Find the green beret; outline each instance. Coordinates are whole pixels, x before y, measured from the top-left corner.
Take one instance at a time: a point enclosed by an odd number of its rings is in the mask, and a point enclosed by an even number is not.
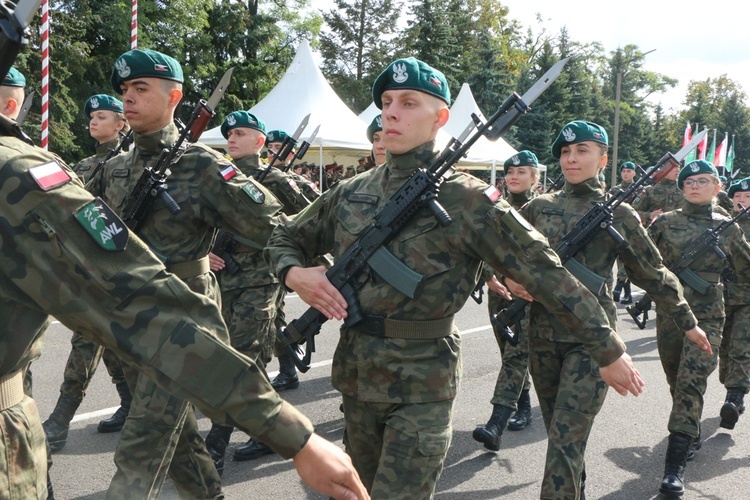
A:
[[[84,112],[87,117],[90,117],[93,111],[104,110],[112,111],[118,113],[123,113],[124,111],[122,102],[115,98],[105,94],[98,94],[90,97],[86,102],[84,108]]]
[[[538,160],[535,154],[527,150],[524,150],[519,152],[507,159],[504,163],[504,172],[507,174],[509,168],[521,166],[538,167]]]
[[[281,130],[272,130],[267,133],[266,143],[281,142],[285,140],[288,135],[287,133]]]
[[[732,198],[736,192],[746,192],[750,191],[750,177],[733,182],[727,191],[728,197]]]
[[[120,86],[123,82],[137,78],[157,78],[175,81],[181,83],[184,81],[182,68],[178,62],[173,58],[159,52],[147,49],[148,50],[133,50],[125,53],[118,58],[111,76],[110,82],[116,93],[122,94]]]
[[[635,163],[634,163],[630,161],[625,162],[620,165],[619,170],[621,173],[623,169],[637,170],[636,167]]]
[[[451,97],[446,78],[443,73],[412,57],[408,58],[399,59],[390,64],[376,79],[373,86],[373,100],[378,108],[382,109],[381,95],[385,90],[398,89],[409,89],[423,92],[443,100],[446,104],[450,105]]]
[[[696,160],[684,166],[680,171],[677,180],[678,189],[682,189],[685,179],[691,176],[701,174],[712,174],[718,177],[718,172],[712,163],[702,160]]]
[[[565,145],[589,141],[597,142],[608,146],[608,137],[606,132],[600,125],[590,122],[577,120],[571,122],[564,126],[553,143],[552,148],[552,154],[554,158],[559,159],[562,147]]]
[[[266,131],[265,123],[254,115],[246,111],[239,110],[241,111],[234,111],[227,116],[221,126],[221,132],[224,138],[228,138],[228,131],[236,128],[249,128],[257,130],[261,132],[265,135]]]
[[[372,121],[370,125],[368,126],[367,131],[367,137],[370,143],[374,143],[374,133],[382,131],[382,115],[378,114]]]
[[[11,67],[3,80],[2,84],[3,86],[22,87],[26,87],[26,80],[23,74],[15,68]]]

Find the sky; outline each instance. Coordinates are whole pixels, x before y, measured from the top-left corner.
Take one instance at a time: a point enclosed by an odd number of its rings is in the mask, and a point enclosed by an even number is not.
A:
[[[651,102],[661,102],[665,109],[684,109],[683,102],[689,81],[718,77],[724,74],[741,85],[746,94],[750,94],[750,26],[747,21],[747,4],[741,1],[714,0],[709,2],[700,2],[693,0],[604,0],[592,1],[570,0],[502,0],[501,3],[509,8],[509,18],[518,20],[524,28],[531,27],[535,33],[543,27],[551,34],[557,34],[564,25],[572,40],[580,42],[601,42],[607,52],[629,44],[636,44],[642,52],[655,51],[645,56],[644,69],[660,73],[679,80],[678,86],[664,94],[654,95]],[[543,22],[540,27],[536,19],[536,12],[541,15]]]

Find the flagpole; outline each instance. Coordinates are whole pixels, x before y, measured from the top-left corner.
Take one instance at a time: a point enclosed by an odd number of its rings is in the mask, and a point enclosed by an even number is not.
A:
[[[41,104],[42,112],[41,135],[40,145],[44,150],[48,150],[49,118],[49,11],[48,0],[43,0],[41,5],[42,13],[42,24],[41,28],[42,48],[42,89]]]
[[[132,14],[131,19],[131,50],[137,50],[138,26],[137,14],[138,8],[138,0],[132,0],[132,6],[131,10]]]

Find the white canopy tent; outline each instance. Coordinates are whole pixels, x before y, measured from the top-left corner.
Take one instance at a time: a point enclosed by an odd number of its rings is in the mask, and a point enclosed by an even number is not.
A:
[[[311,145],[308,161],[314,150],[318,150],[318,164],[322,165],[335,161],[339,164],[357,164],[357,159],[370,153],[372,147],[366,136],[366,125],[351,111],[330,86],[315,62],[308,42],[303,39],[298,48],[295,57],[284,75],[278,83],[259,103],[248,110],[264,121],[268,130],[280,129],[292,134],[306,115],[311,114],[309,122],[300,139],[307,140],[319,124],[321,129]],[[219,126],[204,132],[200,141],[212,147],[226,147],[226,140],[221,134]]]

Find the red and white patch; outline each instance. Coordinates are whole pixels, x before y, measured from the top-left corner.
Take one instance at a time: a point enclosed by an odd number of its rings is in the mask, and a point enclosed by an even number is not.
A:
[[[71,180],[71,177],[57,162],[53,161],[29,169],[29,172],[42,190],[46,191],[65,184]]]
[[[233,166],[229,165],[223,170],[222,170],[220,174],[225,181],[230,179],[234,177],[237,173]]]
[[[155,71],[166,72],[170,71],[167,65],[159,64],[155,64],[154,67]]]
[[[501,197],[501,192],[494,186],[489,186],[483,193],[490,201],[494,203],[495,202]]]
[[[442,87],[442,84],[439,78],[433,75],[432,77],[431,75],[429,82],[433,85],[438,87]]]
[[[295,181],[291,178],[289,178],[289,184],[291,188],[295,190],[297,189],[297,185]]]

